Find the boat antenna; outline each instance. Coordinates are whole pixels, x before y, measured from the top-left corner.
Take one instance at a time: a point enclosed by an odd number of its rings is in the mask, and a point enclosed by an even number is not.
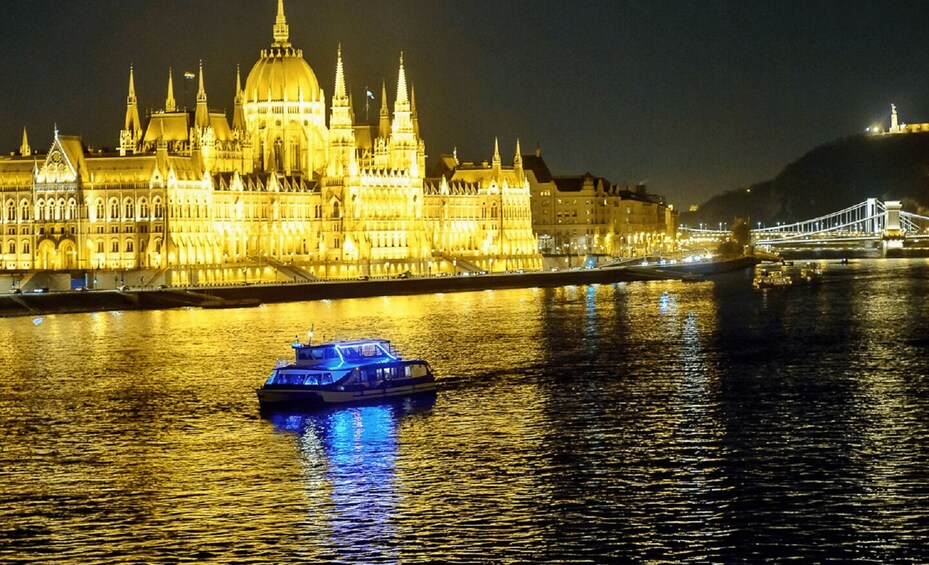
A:
[[[311,328],[308,333],[308,341],[307,345],[311,345],[312,344],[313,334],[313,327],[311,324]]]

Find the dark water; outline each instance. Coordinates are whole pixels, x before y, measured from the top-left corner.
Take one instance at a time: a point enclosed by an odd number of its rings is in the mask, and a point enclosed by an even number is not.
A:
[[[749,272],[702,283],[661,282],[368,299],[264,306],[257,309],[109,313],[0,320],[0,562],[340,562],[363,563],[460,562],[750,562],[798,559],[804,562],[928,562],[929,556],[929,263],[925,260],[862,260],[846,266],[828,263],[823,284],[780,291],[751,291]],[[439,377],[441,389],[433,401],[259,417],[254,392],[278,357],[290,356],[288,342],[313,324],[319,337],[384,336],[408,353],[429,359]]]

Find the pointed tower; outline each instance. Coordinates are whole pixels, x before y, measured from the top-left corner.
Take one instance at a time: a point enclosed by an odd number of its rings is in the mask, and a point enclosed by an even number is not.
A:
[[[420,133],[417,110],[416,111],[415,92],[415,87],[411,84],[410,100],[410,104],[412,120],[413,130],[416,139],[420,139]]]
[[[242,89],[240,71],[239,67],[237,64],[236,73],[236,83],[234,101],[234,107],[232,127],[234,131],[239,132],[240,136],[245,134],[247,128],[243,106],[245,99],[244,91]]]
[[[408,169],[413,176],[418,176],[419,172],[418,144],[414,132],[403,57],[401,52],[398,75],[397,94],[394,106],[394,113],[390,131],[389,150],[391,168],[401,170]]]
[[[120,133],[120,154],[134,153],[136,150],[137,143],[141,137],[142,131],[141,122],[139,116],[137,101],[134,84],[134,74],[133,67],[130,65],[129,88],[127,99],[127,107],[124,125],[124,129]]]
[[[379,124],[378,137],[386,139],[390,134],[390,122],[386,88],[386,81],[382,83],[382,91],[381,95],[382,103],[379,116]]]
[[[354,125],[355,119],[354,104],[353,93],[349,91],[348,97],[349,95],[349,108],[351,119],[351,121]]]
[[[335,80],[335,91],[333,97],[333,103],[337,100],[341,101],[347,99],[345,82],[343,64],[341,54],[341,45],[339,43],[337,53],[337,64]]]
[[[194,123],[196,127],[201,128],[209,127],[210,123],[209,116],[209,112],[207,102],[207,97],[204,86],[204,77],[202,59],[199,64],[199,82],[197,96],[197,104],[195,112],[195,118]]]
[[[494,148],[494,152],[492,162],[492,169],[497,177],[501,170],[502,166],[501,155],[500,157],[498,138],[495,137]]]
[[[129,88],[127,99],[127,109],[124,130],[136,131],[141,130],[141,123],[139,117],[136,94],[134,84],[134,74],[133,67],[130,65]]]
[[[289,29],[284,12],[283,0],[278,0],[278,9],[273,30],[274,42],[276,46],[285,47],[289,47]]]
[[[174,99],[173,78],[173,73],[171,68],[169,67],[167,88],[167,92],[165,104],[165,113],[171,113],[176,112],[177,107],[175,97]]]
[[[403,55],[401,52],[397,88],[397,93],[394,105],[394,112],[393,121],[391,125],[391,135],[413,133],[410,103],[408,96],[407,84],[403,59]]]
[[[346,176],[358,172],[354,160],[355,155],[354,148],[355,142],[350,100],[347,94],[345,83],[343,63],[341,55],[341,45],[338,49],[334,91],[331,103],[331,111],[329,129],[329,159],[327,171],[330,176]]]
[[[517,179],[521,180],[524,175],[523,167],[523,163],[520,146],[519,137],[516,140],[516,146],[514,158],[514,172],[516,173]]]
[[[32,153],[31,147],[29,146],[26,128],[24,126],[23,131],[22,143],[20,147],[20,155],[26,157],[31,155]]]

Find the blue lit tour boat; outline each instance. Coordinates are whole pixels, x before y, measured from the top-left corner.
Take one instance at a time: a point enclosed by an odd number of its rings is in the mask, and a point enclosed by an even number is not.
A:
[[[378,339],[341,341],[312,344],[312,331],[306,344],[296,340],[292,345],[296,360],[279,359],[266,382],[256,390],[261,408],[307,408],[331,405],[369,403],[394,398],[436,392],[436,382],[429,363],[420,359],[404,359],[391,346],[388,340]]]

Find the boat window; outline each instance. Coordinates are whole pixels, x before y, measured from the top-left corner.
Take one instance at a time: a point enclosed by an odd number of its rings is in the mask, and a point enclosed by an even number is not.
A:
[[[352,347],[344,348],[341,351],[344,359],[348,361],[354,360],[358,360],[362,358],[362,352],[358,348]]]
[[[314,349],[303,349],[298,351],[297,358],[300,360],[320,360],[324,358],[324,350],[322,349],[312,348]]]
[[[412,366],[407,364],[404,368],[404,376],[407,377],[411,377],[412,375]]]
[[[306,377],[304,384],[311,385],[317,385],[319,380],[317,375],[315,374],[311,374]]]
[[[275,384],[289,385],[296,384],[302,384],[304,375],[286,372],[279,372],[276,376],[274,380]]]
[[[424,376],[428,374],[428,370],[425,364],[421,363],[415,363],[417,364],[407,366],[407,370],[412,372],[407,374],[413,377],[417,377]]]

